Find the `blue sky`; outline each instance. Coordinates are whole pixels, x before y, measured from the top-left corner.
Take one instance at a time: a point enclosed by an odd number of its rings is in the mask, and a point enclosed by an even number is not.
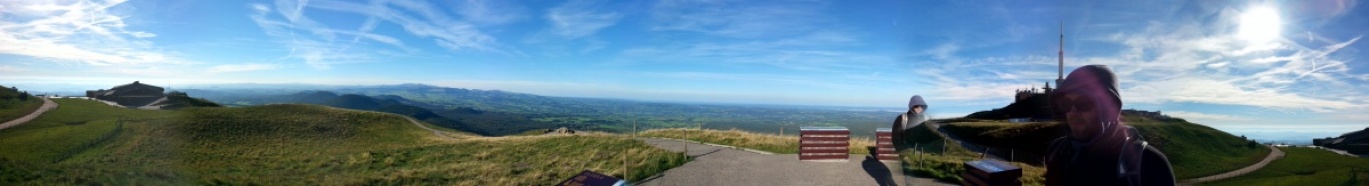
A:
[[[924,95],[936,116],[949,117],[1005,106],[1015,90],[1040,86],[1056,77],[1056,53],[1063,24],[1066,71],[1085,64],[1107,64],[1120,74],[1125,107],[1159,111],[1236,133],[1281,132],[1339,133],[1369,126],[1369,68],[1361,39],[1369,30],[1369,11],[1357,1],[1041,1],[1019,2],[979,1],[725,1],[503,1],[487,0],[439,1],[131,1],[0,1],[0,83],[11,85],[62,84],[93,89],[139,80],[155,84],[290,83],[353,85],[420,83],[451,87],[504,90],[546,95],[693,102],[863,106],[901,108],[912,94]]]

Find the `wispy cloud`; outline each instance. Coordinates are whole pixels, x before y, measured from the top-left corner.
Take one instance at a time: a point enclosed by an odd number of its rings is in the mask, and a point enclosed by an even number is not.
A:
[[[616,24],[622,15],[616,12],[600,10],[604,4],[591,0],[578,0],[574,1],[568,1],[557,7],[551,9],[547,16],[547,18],[551,25],[553,32],[561,36],[573,39],[592,35],[602,29]]]
[[[488,25],[499,25],[512,23],[527,19],[527,10],[523,7],[511,1],[495,0],[466,0],[456,4],[453,11],[460,15],[466,20],[477,24]]]
[[[413,37],[431,38],[434,44],[453,51],[472,50],[511,55],[521,55],[515,50],[509,49],[499,44],[495,38],[482,32],[473,24],[450,17],[443,11],[424,1],[377,1],[367,4],[331,1],[276,0],[273,7],[261,4],[250,4],[255,13],[248,15],[269,35],[282,39],[291,52],[287,57],[302,60],[314,68],[325,69],[334,64],[364,62],[374,62],[374,56],[386,55],[397,51],[415,51],[395,36],[378,34],[374,31],[382,20],[399,26]],[[353,28],[343,28],[318,22],[311,18],[305,11],[326,11],[358,14],[367,18],[360,25]],[[503,19],[488,17],[473,11],[467,16],[486,21],[502,23]],[[371,42],[392,46],[389,48],[370,47]],[[482,6],[464,7],[483,11]]]
[[[852,50],[851,47],[859,45],[851,35],[828,31],[816,31],[809,34],[786,38],[769,40],[719,40],[707,42],[680,42],[648,47],[642,47],[623,50],[620,55],[622,61],[665,63],[697,63],[704,62],[722,66],[743,65],[760,65],[802,71],[843,72],[854,70],[865,70],[881,66],[892,65],[895,57],[866,51]]]
[[[230,64],[218,65],[209,67],[208,71],[212,73],[217,73],[240,72],[257,71],[277,69],[279,66],[274,64],[258,63],[243,63],[241,64]]]
[[[656,30],[697,32],[721,36],[745,38],[764,37],[786,37],[803,34],[818,29],[818,25],[825,25],[833,19],[823,14],[822,10],[828,3],[819,1],[785,1],[781,2],[761,1],[727,0],[664,0],[657,2],[652,11],[655,23],[652,28]]]
[[[126,29],[127,25],[124,20],[129,16],[111,8],[122,4],[123,0],[103,1],[8,1],[0,2],[0,53],[66,61],[76,61],[94,65],[165,63],[174,63],[169,57],[158,50],[150,43],[142,39],[157,36],[152,33]]]
[[[1164,114],[1172,116],[1194,121],[1201,123],[1212,123],[1209,121],[1223,121],[1227,122],[1238,121],[1250,121],[1255,120],[1251,117],[1245,117],[1232,115],[1216,114],[1204,113],[1200,112],[1178,111],[1163,111]]]
[[[1346,46],[1359,42],[1360,36],[1338,40],[1317,36],[1313,30],[1306,33],[1320,38],[1310,43],[1284,39],[1265,42],[1246,41],[1235,36],[1234,23],[1226,23],[1219,20],[1229,20],[1238,12],[1224,11],[1213,15],[1212,21],[1154,21],[1104,34],[1066,37],[1087,38],[1086,46],[1074,46],[1090,52],[1066,51],[1066,74],[1075,67],[1088,64],[1103,64],[1109,66],[1119,74],[1124,102],[1154,104],[1177,103],[1195,103],[1260,107],[1288,111],[1306,111],[1329,113],[1369,108],[1368,95],[1356,84],[1365,82],[1366,75],[1353,73],[1345,55],[1338,55]],[[1023,55],[1009,55],[1002,57],[965,57],[957,52],[967,50],[978,50],[982,48],[965,48],[959,43],[953,42],[926,48],[912,58],[923,61],[924,66],[914,67],[927,70],[914,70],[932,78],[927,83],[935,85],[944,95],[966,100],[999,99],[1010,92],[1001,87],[1030,83],[1039,87],[1041,82],[1055,79],[1055,56]],[[1116,51],[1099,52],[1095,47],[1108,48],[1117,47]],[[1204,115],[1186,113],[1196,117],[1221,118],[1216,115]],[[990,67],[1004,70],[983,70],[978,67]],[[975,93],[978,91],[997,91],[1003,93]]]

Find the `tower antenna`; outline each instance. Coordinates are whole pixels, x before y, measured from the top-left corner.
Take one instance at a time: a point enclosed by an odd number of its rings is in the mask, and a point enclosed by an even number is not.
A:
[[[1058,86],[1063,83],[1063,37],[1064,39],[1063,32],[1063,20],[1061,20],[1060,23],[1060,35],[1058,55],[1058,76],[1056,80],[1056,82],[1057,86]]]

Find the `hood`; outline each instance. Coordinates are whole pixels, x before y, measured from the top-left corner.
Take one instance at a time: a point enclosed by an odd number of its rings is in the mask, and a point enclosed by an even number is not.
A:
[[[912,110],[914,106],[923,106],[924,110],[925,113],[928,108],[929,108],[928,105],[923,99],[920,95],[914,95],[910,100],[908,106],[908,110]]]
[[[1111,101],[1111,104],[1096,104],[1097,109],[1105,109],[1114,113],[1099,113],[1107,115],[1106,119],[1115,119],[1123,106],[1119,91],[1119,83],[1115,74],[1106,65],[1087,65],[1078,68],[1071,72],[1064,81],[1056,90],[1051,93],[1052,101],[1057,101],[1056,97],[1066,94],[1086,95],[1092,97],[1096,97]],[[1063,112],[1065,111],[1057,109],[1056,112]]]

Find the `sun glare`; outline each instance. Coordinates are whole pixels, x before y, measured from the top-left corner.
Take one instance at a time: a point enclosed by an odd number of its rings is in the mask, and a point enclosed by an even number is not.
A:
[[[1257,42],[1268,41],[1280,37],[1282,23],[1277,10],[1267,7],[1254,7],[1243,13],[1240,17],[1240,23],[1237,37],[1248,41]]]

